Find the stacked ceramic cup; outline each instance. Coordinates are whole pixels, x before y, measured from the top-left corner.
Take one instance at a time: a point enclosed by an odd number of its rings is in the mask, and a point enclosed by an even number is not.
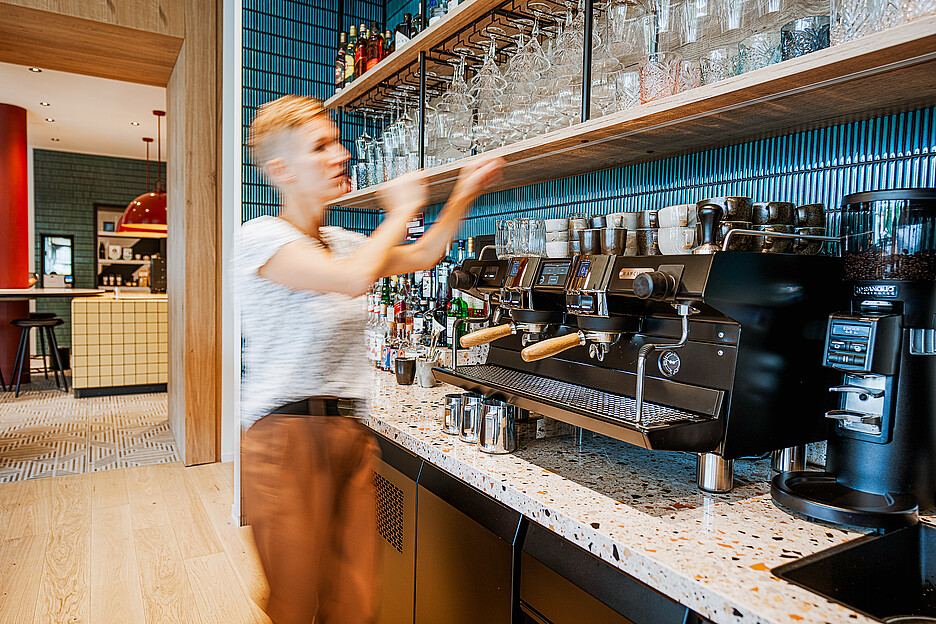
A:
[[[826,236],[825,219],[825,207],[822,203],[797,206],[793,218],[794,230],[796,234],[818,236]],[[792,251],[797,254],[804,255],[813,255],[819,253],[825,241],[819,241],[799,238],[794,240]]]
[[[569,224],[570,220],[566,218],[559,218],[555,219],[546,219],[545,224],[546,240],[545,245],[546,257],[551,258],[568,258],[571,254]]]
[[[752,211],[752,226],[754,230],[767,234],[772,233],[794,234],[793,222],[796,208],[795,204],[787,202],[758,202],[753,204]],[[790,253],[795,239],[766,236],[764,237],[750,237],[750,250],[763,253]]]
[[[659,245],[659,231],[658,210],[642,210],[637,213],[637,218],[636,241],[637,246],[636,255],[642,256],[653,255],[662,255]]]
[[[637,255],[637,229],[638,213],[634,212],[617,212],[606,215],[607,224],[609,228],[619,228],[624,230],[624,237],[625,241],[623,253],[618,255],[634,256]]]
[[[721,209],[721,218],[715,233],[715,242],[720,249],[727,233],[733,229],[751,230],[752,226],[752,211],[753,205],[750,197],[718,197],[702,200],[696,204],[698,210],[705,206],[716,206]],[[752,236],[734,236],[730,238],[728,250],[736,251],[746,251],[751,249]],[[701,243],[703,239],[701,228],[701,224],[697,224],[696,240]]]
[[[658,246],[663,255],[676,255],[689,254],[696,245],[697,210],[695,204],[679,204],[660,209],[657,214],[659,228],[658,237]]]

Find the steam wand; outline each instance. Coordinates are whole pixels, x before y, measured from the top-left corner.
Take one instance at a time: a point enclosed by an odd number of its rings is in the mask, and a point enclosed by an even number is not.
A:
[[[643,419],[644,388],[646,359],[650,352],[677,349],[683,347],[687,344],[689,333],[689,316],[699,311],[688,304],[673,304],[681,319],[682,330],[680,340],[676,344],[650,343],[645,344],[638,350],[637,367],[636,408],[636,419],[638,427],[643,425]]]

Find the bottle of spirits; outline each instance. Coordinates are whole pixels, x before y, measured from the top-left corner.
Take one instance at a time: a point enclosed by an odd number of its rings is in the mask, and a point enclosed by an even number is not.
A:
[[[367,55],[369,34],[365,24],[361,24],[358,33],[359,33],[355,49],[355,79],[359,79],[366,72],[368,59]]]
[[[106,259],[107,255],[106,249],[104,243],[100,242],[98,250],[99,258],[100,259]]]
[[[346,50],[348,42],[348,34],[342,31],[339,35],[338,47],[335,62],[335,84],[336,92],[345,86],[346,76]]]
[[[409,13],[405,13],[403,17],[403,21],[396,26],[394,36],[395,48],[399,49],[409,41],[415,34],[413,31],[413,16]]]
[[[388,56],[395,51],[395,42],[393,34],[390,30],[386,30],[383,36],[384,42],[384,57]]]
[[[428,0],[428,8],[427,13],[429,26],[433,25],[436,22],[445,14],[445,4],[444,0]]]
[[[370,35],[368,39],[367,48],[367,55],[366,70],[370,70],[380,62],[384,55],[384,45],[383,38],[378,28],[376,23],[371,23]]]
[[[351,84],[355,77],[355,53],[357,41],[357,32],[356,27],[352,25],[349,29],[349,33],[348,42],[344,50],[345,56],[345,85]]]

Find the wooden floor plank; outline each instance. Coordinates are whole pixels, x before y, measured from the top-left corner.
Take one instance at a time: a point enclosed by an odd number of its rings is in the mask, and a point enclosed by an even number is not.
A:
[[[269,619],[259,620],[254,611],[255,604],[242,592],[240,584],[226,582],[234,573],[228,558],[223,552],[185,560],[184,564],[191,584],[195,592],[196,604],[204,622],[222,622],[232,624],[257,624],[261,622],[269,622]]]
[[[59,623],[65,624],[89,622],[90,602],[90,582],[91,494],[90,475],[84,474],[38,480],[42,483],[41,495],[47,498],[51,510],[50,527],[41,575],[39,596],[35,620],[36,624]]]
[[[127,470],[109,470],[91,474],[92,494],[92,509],[98,509],[117,506],[128,506],[129,500],[125,475]]]
[[[197,491],[185,475],[185,469],[181,463],[162,465],[157,472],[160,488],[167,506],[171,526],[176,530],[176,537],[182,558],[186,559],[221,552],[222,548],[216,536],[215,531],[199,498]]]
[[[159,526],[169,526],[169,518],[165,501],[159,485],[157,476],[160,466],[148,466],[126,470],[125,477],[130,507],[132,526],[134,530]]]
[[[20,498],[20,493],[24,488],[24,482],[0,483],[0,543],[5,539]]]
[[[46,479],[35,479],[14,484],[20,486],[18,496],[9,520],[9,524],[4,538],[8,540],[30,535],[45,535],[50,531],[51,509],[49,505],[49,498],[43,494],[47,486]]]
[[[269,594],[269,590],[253,539],[252,530],[248,527],[239,527],[231,514],[231,492],[224,473],[230,471],[229,464],[214,463],[186,468],[186,475],[196,489],[211,522],[222,543],[224,551],[230,559],[244,591],[256,605],[264,605]]]
[[[142,588],[144,617],[145,624],[216,624],[201,619],[196,609],[193,591],[186,574],[173,531],[169,526],[156,526],[134,531],[134,545]]]
[[[5,541],[0,546],[0,624],[20,624],[34,621],[39,589],[40,579],[46,543],[48,535],[29,535]]]
[[[134,624],[144,622],[143,607],[139,570],[136,559],[129,504],[92,509],[91,532],[91,621],[95,624]]]

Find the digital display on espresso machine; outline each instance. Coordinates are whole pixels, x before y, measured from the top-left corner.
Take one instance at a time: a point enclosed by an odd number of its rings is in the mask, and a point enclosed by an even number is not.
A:
[[[560,287],[564,286],[569,270],[571,260],[559,260],[555,261],[545,261],[537,281],[537,285],[544,286],[555,286]]]
[[[576,277],[580,278],[584,278],[588,275],[591,265],[591,260],[582,260],[579,265],[577,272]]]

